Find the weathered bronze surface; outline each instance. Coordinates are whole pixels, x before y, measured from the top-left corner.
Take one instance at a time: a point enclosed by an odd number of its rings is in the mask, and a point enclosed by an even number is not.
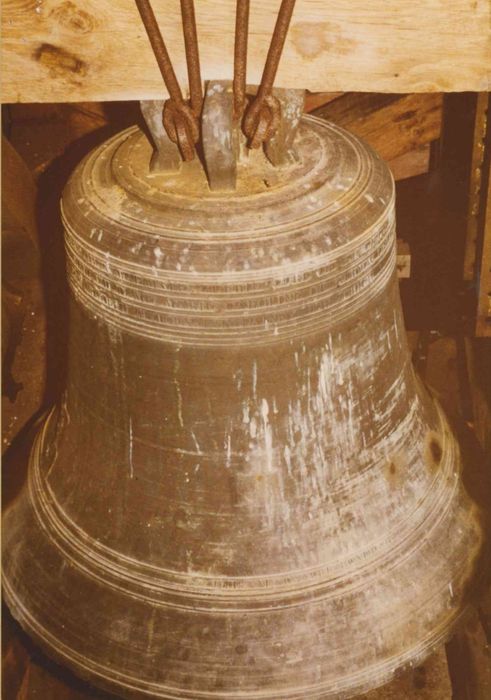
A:
[[[46,420],[32,451],[28,485],[4,520],[4,590],[13,614],[50,652],[81,674],[126,696],[234,700],[299,700],[346,696],[388,680],[397,668],[421,660],[443,639],[464,610],[466,595],[482,540],[477,511],[461,483],[459,450],[439,407],[415,376],[406,344],[395,270],[394,187],[386,165],[355,137],[318,119],[303,117],[298,131],[297,161],[276,170],[259,151],[238,163],[236,193],[211,193],[197,161],[185,164],[179,173],[148,174],[152,148],[136,127],[110,140],[82,162],[66,188],[62,203],[72,304],[69,376],[64,399]]]

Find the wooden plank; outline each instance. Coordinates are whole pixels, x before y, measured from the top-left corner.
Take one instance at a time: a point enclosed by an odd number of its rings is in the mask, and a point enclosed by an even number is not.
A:
[[[465,342],[465,356],[472,404],[473,428],[484,454],[488,456],[491,469],[491,365],[490,361],[491,353],[491,339],[466,337]],[[489,601],[491,613],[491,595]]]
[[[490,58],[489,31],[489,0],[400,0],[390,3],[385,0],[360,1],[342,0],[329,4],[319,0],[302,0],[297,3],[277,80],[277,87],[304,88],[313,91],[355,91],[410,92],[488,90]],[[2,11],[3,38],[2,56],[4,79],[3,102],[47,102],[161,99],[165,96],[162,81],[133,0],[12,0],[4,0]],[[201,0],[196,7],[204,79],[231,79],[235,12],[235,3],[228,0]],[[252,7],[248,63],[248,81],[258,84],[279,4],[277,0],[273,3],[254,3]],[[154,0],[153,5],[181,83],[187,84],[178,0]]]
[[[476,277],[476,259],[479,242],[479,233],[482,203],[486,203],[481,191],[486,179],[484,169],[485,165],[484,161],[486,149],[486,135],[488,127],[488,121],[487,117],[489,97],[488,93],[482,93],[477,96],[476,110],[474,116],[474,130],[472,142],[472,148],[470,174],[467,221],[465,243],[463,276],[465,280],[470,281]]]
[[[491,165],[488,161],[486,177],[482,181],[486,188],[486,194],[484,199],[483,226],[483,231],[481,251],[481,257],[478,263],[478,272],[477,276],[478,284],[478,297],[476,327],[476,335],[479,337],[491,337],[491,174],[490,169]]]
[[[392,94],[348,93],[313,111],[315,115],[328,119],[346,128],[367,141],[385,160],[390,161],[431,142],[439,138],[441,129],[442,107],[442,94],[411,94],[402,96]]]
[[[26,234],[37,243],[36,230],[36,186],[31,173],[25,163],[8,140],[2,134],[1,160],[2,158],[2,229],[7,229],[12,232],[17,231],[21,234]]]
[[[364,121],[368,117],[382,109],[397,102],[403,96],[398,94],[391,93],[355,92],[347,92],[340,95],[333,100],[327,100],[326,103],[311,111],[315,114],[323,118],[345,124]]]
[[[316,109],[321,107],[336,99],[344,94],[343,92],[319,92],[315,93],[307,92],[305,100],[305,112],[309,113]]]
[[[411,255],[409,246],[406,241],[398,238],[397,241],[397,255],[396,262],[398,278],[401,279],[406,279],[410,278],[411,272]]]
[[[404,153],[389,161],[388,165],[392,172],[393,176],[396,181],[423,174],[429,171],[430,159],[430,143],[416,148],[414,150]]]
[[[47,171],[57,158],[63,156],[62,164],[69,157],[73,167],[92,148],[119,131],[136,123],[144,124],[138,103],[128,103],[122,108],[120,103],[105,103],[21,104],[10,105],[8,111],[11,123],[10,130],[10,138],[18,152],[27,163],[36,178]]]
[[[9,110],[11,122],[10,135],[21,157],[28,162],[32,174],[36,178],[45,171],[55,159],[60,156],[76,139],[108,125],[108,118],[104,112],[102,103],[95,103],[91,105],[87,103],[77,104],[20,104],[12,105]]]

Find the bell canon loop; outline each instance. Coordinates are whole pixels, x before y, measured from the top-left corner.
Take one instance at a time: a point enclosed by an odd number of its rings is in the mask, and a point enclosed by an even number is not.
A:
[[[422,659],[444,640],[466,609],[467,592],[483,540],[478,511],[462,485],[460,451],[438,403],[416,377],[407,346],[395,266],[394,183],[386,165],[369,147],[342,129],[313,117],[302,117],[296,141],[296,161],[275,169],[258,149],[238,162],[236,191],[211,191],[197,159],[170,173],[149,172],[152,148],[139,128],[129,129],[100,146],[79,165],[65,189],[62,207],[71,298],[69,361],[66,392],[41,427],[31,454],[27,486],[4,517],[4,591],[12,613],[48,652],[84,677],[125,697],[203,700],[309,700],[349,696],[385,682],[399,668]]]

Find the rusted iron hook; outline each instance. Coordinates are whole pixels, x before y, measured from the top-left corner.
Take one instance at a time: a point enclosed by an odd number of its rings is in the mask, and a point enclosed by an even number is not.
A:
[[[195,153],[195,147],[200,135],[199,121],[203,100],[197,35],[193,0],[181,0],[181,7],[188,73],[191,107],[187,104],[183,97],[172,63],[149,0],[135,0],[165,84],[171,98],[165,102],[163,114],[163,123],[169,137],[172,141],[178,145],[184,160],[193,160]]]
[[[295,4],[295,0],[282,0],[267,56],[259,88],[256,96],[246,111],[243,123],[243,130],[249,140],[249,147],[256,148],[271,138],[279,126],[281,118],[281,107],[279,101],[272,94],[273,86]],[[237,110],[243,109],[245,98],[245,69],[247,45],[247,26],[249,11],[249,0],[237,0],[236,38],[234,74],[234,91],[238,87],[238,92],[235,102]]]

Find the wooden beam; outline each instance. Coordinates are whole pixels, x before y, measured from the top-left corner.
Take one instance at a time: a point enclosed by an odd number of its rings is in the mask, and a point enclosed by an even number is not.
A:
[[[345,93],[341,92],[307,92],[305,100],[305,112],[309,113],[316,109],[324,106],[336,99],[340,97]]]
[[[348,93],[311,112],[344,127],[364,139],[387,161],[392,161],[439,138],[441,129],[442,107],[442,97],[439,93],[402,95],[392,94]]]
[[[491,354],[491,339],[465,337],[465,352],[466,368],[468,377],[470,397],[472,405],[472,428],[483,450],[483,454],[488,456],[491,469],[491,367],[489,361]],[[486,606],[489,628],[488,633],[491,641],[491,589],[486,599]]]
[[[33,177],[26,164],[8,140],[2,135],[1,147],[2,201],[1,211],[2,215],[2,231],[7,230],[20,235],[27,235],[37,246],[36,221],[36,185]]]
[[[485,204],[483,228],[483,236],[481,254],[477,279],[478,281],[478,301],[476,331],[477,337],[491,337],[491,180],[490,165],[488,162],[487,181],[487,188]]]
[[[339,0],[335,3],[326,3],[321,0],[300,0],[296,7],[277,79],[277,87],[304,88],[313,91],[355,91],[408,92],[488,90],[490,58],[489,33],[489,0],[400,0],[390,3],[385,0]],[[4,0],[2,10],[3,102],[50,102],[161,99],[165,96],[161,78],[133,0],[9,0]],[[232,69],[235,3],[230,0],[201,0],[196,7],[203,73],[203,79],[231,79]],[[248,83],[259,82],[279,2],[252,3],[248,64]],[[181,83],[187,84],[179,4],[176,0],[154,0],[153,5]]]
[[[399,181],[408,178],[423,174],[428,172],[430,168],[430,143],[416,148],[415,149],[402,154],[391,160],[387,163],[391,171],[395,181]]]
[[[472,148],[468,192],[468,201],[463,274],[465,280],[472,281],[476,276],[476,269],[479,240],[479,233],[482,217],[482,208],[486,203],[483,197],[483,189],[486,185],[486,167],[485,158],[487,147],[488,117],[489,97],[488,93],[480,93],[477,97],[474,118],[474,131],[472,141]]]

